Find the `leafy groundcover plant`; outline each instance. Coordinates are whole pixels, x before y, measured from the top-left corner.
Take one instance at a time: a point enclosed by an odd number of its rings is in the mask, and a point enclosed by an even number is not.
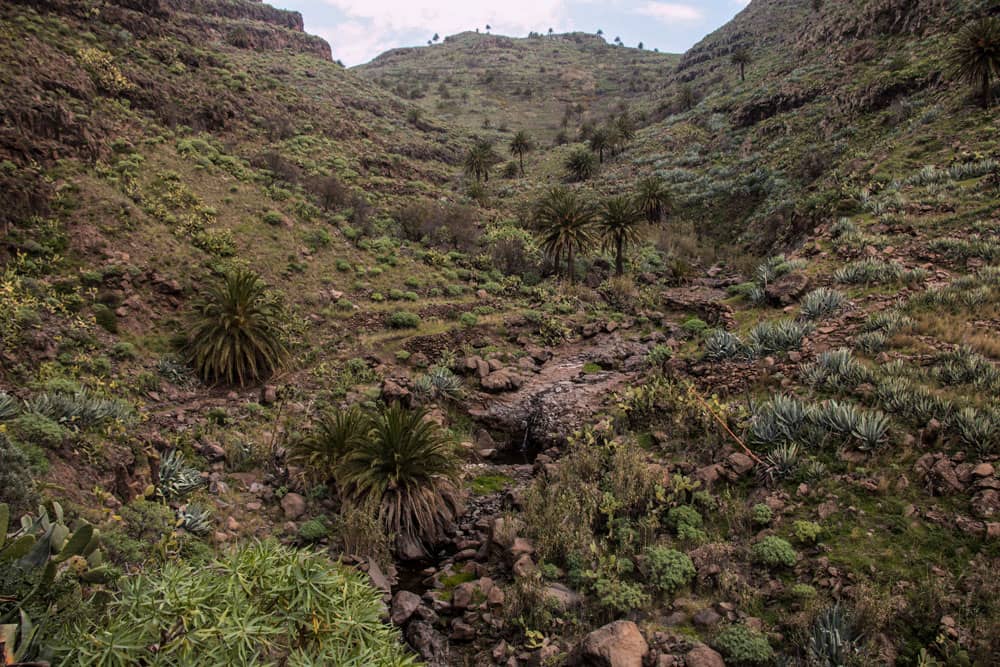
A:
[[[273,541],[250,543],[205,566],[169,562],[158,572],[122,579],[121,591],[102,618],[76,630],[67,645],[64,664],[113,667],[138,665],[161,666],[217,665],[238,666],[285,665],[292,667],[316,665],[399,667],[417,664],[402,644],[397,631],[383,622],[380,594],[366,582],[363,575],[320,554],[285,547]]]

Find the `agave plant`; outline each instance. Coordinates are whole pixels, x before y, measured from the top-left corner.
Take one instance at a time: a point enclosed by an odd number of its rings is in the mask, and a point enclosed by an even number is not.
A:
[[[425,376],[430,386],[430,393],[432,397],[456,400],[461,399],[464,393],[463,380],[459,377],[447,367],[443,366],[435,366],[428,370]]]
[[[858,417],[851,431],[851,435],[859,442],[859,449],[866,451],[878,449],[884,442],[887,437],[890,421],[886,415],[880,412],[861,412]]]
[[[838,270],[834,275],[834,279],[840,283],[860,285],[870,285],[891,282],[899,279],[903,271],[900,265],[872,259],[865,259],[847,265]]]
[[[952,421],[952,426],[962,443],[977,450],[984,455],[992,454],[996,450],[1000,434],[1000,425],[995,414],[982,410],[970,407],[966,407],[956,412]]]
[[[345,410],[334,410],[323,415],[318,421],[317,425],[305,436],[292,443],[289,449],[288,462],[303,469],[307,477],[319,483],[324,483],[335,478],[338,465],[346,455],[366,442],[372,427],[370,418],[357,405]]]
[[[26,409],[30,412],[41,414],[65,425],[87,428],[111,421],[129,422],[135,417],[132,405],[122,401],[100,397],[83,390],[72,394],[48,392],[37,395],[26,403]]]
[[[211,511],[200,505],[191,504],[179,508],[177,512],[177,526],[194,535],[203,536],[209,534],[212,530]]]
[[[824,429],[839,436],[846,437],[851,435],[857,427],[860,417],[859,410],[852,404],[833,400],[829,400],[822,404],[816,414],[816,422]]]
[[[712,361],[717,361],[732,358],[738,355],[742,346],[742,342],[739,337],[727,331],[721,329],[717,329],[710,332],[706,335],[704,340],[705,350],[705,359]]]
[[[800,316],[805,319],[815,320],[830,316],[840,310],[844,303],[845,297],[843,293],[826,287],[820,287],[806,294],[801,301]]]
[[[404,552],[422,551],[444,538],[446,529],[460,513],[461,502],[457,481],[459,469],[457,453],[453,444],[436,424],[427,420],[425,410],[408,410],[395,403],[375,417],[371,436],[346,455],[339,466],[337,480],[341,487],[353,500],[364,502],[373,500],[380,503],[380,517],[386,529],[396,535],[397,543]]]
[[[0,391],[0,421],[5,421],[16,417],[20,411],[20,407],[17,399],[6,392]]]
[[[774,322],[770,321],[759,322],[750,332],[748,338],[748,344],[760,354],[768,354],[797,349],[801,346],[803,338],[812,331],[813,327],[809,322],[799,322],[789,319],[785,319]]]
[[[855,340],[855,344],[858,350],[868,355],[874,355],[886,349],[888,345],[888,337],[886,333],[882,331],[872,331],[859,334]]]
[[[860,636],[855,632],[852,622],[839,602],[821,612],[815,619],[809,641],[809,652],[814,661],[821,667],[842,667],[852,663]]]
[[[268,377],[282,362],[287,354],[279,306],[268,294],[258,275],[248,270],[240,269],[226,275],[223,281],[214,287],[195,306],[191,316],[192,324],[181,351],[185,359],[205,382],[243,385]]]
[[[764,465],[759,468],[762,479],[769,485],[791,477],[796,473],[800,464],[800,446],[796,443],[790,442],[781,444],[773,448],[764,458]]]
[[[161,459],[159,471],[159,482],[157,489],[160,496],[168,500],[183,498],[199,488],[205,483],[199,470],[187,465],[183,453],[178,450],[171,450]]]

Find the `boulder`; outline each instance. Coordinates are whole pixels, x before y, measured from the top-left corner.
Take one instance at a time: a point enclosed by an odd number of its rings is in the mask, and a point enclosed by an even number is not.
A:
[[[398,402],[403,405],[408,407],[412,402],[412,396],[410,391],[391,379],[385,379],[381,388],[381,397],[384,402],[388,404],[394,402]]]
[[[306,507],[306,502],[304,497],[297,493],[289,492],[282,498],[280,503],[283,511],[286,518],[293,521],[299,518],[304,514]]]
[[[412,592],[403,590],[396,593],[392,598],[390,616],[392,623],[398,626],[403,626],[420,606],[421,602],[420,596]]]
[[[644,658],[650,650],[638,627],[633,621],[614,621],[590,633],[584,638],[579,651],[583,664],[595,667],[642,667]]]
[[[687,653],[684,657],[686,667],[726,667],[722,656],[717,652],[706,645],[702,644],[698,644]]]
[[[429,622],[421,620],[415,620],[407,626],[406,637],[409,643],[430,667],[443,666],[448,664],[448,650],[446,638],[433,627]]]
[[[774,304],[780,306],[787,306],[795,303],[809,288],[809,279],[806,275],[799,273],[791,273],[783,276],[768,284],[765,289],[765,293],[768,299]]]

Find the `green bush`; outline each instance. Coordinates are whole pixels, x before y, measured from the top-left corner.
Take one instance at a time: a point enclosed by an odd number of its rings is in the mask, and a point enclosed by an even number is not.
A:
[[[112,349],[111,356],[120,360],[133,360],[137,358],[138,353],[134,345],[128,342],[123,341],[115,344]]]
[[[118,321],[114,310],[103,304],[96,304],[93,309],[96,323],[110,333],[118,333]]]
[[[325,519],[326,518],[321,516],[309,520],[303,523],[299,529],[299,537],[302,541],[310,543],[317,542],[328,536],[330,531]]]
[[[698,317],[692,317],[684,320],[681,326],[684,331],[692,335],[698,335],[704,332],[709,328],[708,324]]]
[[[773,513],[771,509],[768,505],[761,503],[754,505],[751,511],[751,519],[754,524],[759,525],[769,525],[773,518]]]
[[[389,327],[394,329],[415,328],[419,326],[421,321],[418,315],[409,311],[398,311],[391,314],[388,318],[387,323]]]
[[[753,562],[770,568],[793,567],[797,560],[797,554],[789,542],[777,536],[766,536],[752,546],[750,555]]]
[[[647,549],[645,553],[650,584],[659,591],[666,594],[672,594],[692,580],[696,573],[692,560],[685,554],[676,550],[660,546],[652,546]]]
[[[242,547],[204,566],[172,560],[157,571],[124,579],[120,595],[110,603],[107,613],[96,621],[80,623],[67,647],[63,663],[89,667],[98,665],[119,666],[146,664],[177,666],[199,664],[242,666],[277,663],[295,665],[319,664],[392,667],[416,664],[400,641],[398,632],[382,621],[381,594],[369,585],[364,576],[319,554],[291,549],[271,541]]]
[[[666,522],[669,527],[677,530],[683,525],[687,525],[694,528],[701,528],[703,524],[703,518],[696,508],[689,505],[681,505],[670,509],[667,514]]]
[[[67,430],[54,420],[44,415],[34,412],[26,412],[8,423],[8,429],[13,439],[19,443],[35,445],[47,448],[57,448],[62,444],[68,435]]]
[[[459,321],[463,326],[470,327],[477,325],[478,320],[477,316],[473,313],[469,312],[464,312],[459,316]]]
[[[0,503],[5,503],[11,506],[17,512],[26,510],[32,505],[35,498],[34,482],[31,472],[31,461],[21,448],[9,440],[4,433],[0,431]]]
[[[271,210],[273,211],[268,211],[263,214],[262,219],[266,224],[273,226],[279,226],[283,223],[284,217],[280,212],[275,211]]]
[[[727,661],[739,665],[759,665],[769,663],[774,657],[774,652],[765,635],[745,625],[732,625],[721,632],[715,639],[713,644],[723,655]]]
[[[796,520],[793,524],[792,530],[795,538],[798,542],[805,544],[815,544],[817,541],[822,531],[822,527],[815,522],[802,520]]]

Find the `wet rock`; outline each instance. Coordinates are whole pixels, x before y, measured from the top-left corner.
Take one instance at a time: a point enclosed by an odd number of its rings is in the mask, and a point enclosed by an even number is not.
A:
[[[304,497],[297,493],[289,492],[281,499],[281,506],[286,518],[293,521],[299,518],[304,514],[306,507],[306,502]]]
[[[399,626],[403,626],[413,615],[421,605],[421,597],[414,593],[409,591],[399,591],[392,597],[390,617],[393,624]]]
[[[584,638],[579,651],[584,663],[596,667],[642,667],[643,659],[649,651],[648,645],[634,621],[615,621],[592,632]]]

